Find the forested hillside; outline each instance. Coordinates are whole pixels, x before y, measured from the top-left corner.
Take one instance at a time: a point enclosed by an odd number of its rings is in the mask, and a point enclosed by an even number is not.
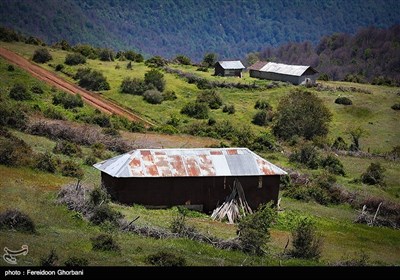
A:
[[[395,0],[380,1],[340,0],[334,1],[302,0],[298,1],[280,0],[228,1],[206,0],[201,1],[189,0],[163,0],[141,1],[103,0],[67,0],[63,1],[41,0],[34,1],[24,0],[19,1],[3,0],[0,3],[0,24],[7,26],[22,32],[42,38],[49,44],[64,38],[72,43],[89,43],[97,46],[130,49],[134,48],[151,55],[160,55],[170,58],[181,52],[198,61],[207,52],[216,52],[222,58],[239,58],[252,51],[258,51],[267,46],[276,46],[289,42],[300,42],[308,40],[316,44],[322,36],[338,32],[353,33],[361,27],[369,26],[388,27],[399,22],[398,12],[400,8],[400,2]]]

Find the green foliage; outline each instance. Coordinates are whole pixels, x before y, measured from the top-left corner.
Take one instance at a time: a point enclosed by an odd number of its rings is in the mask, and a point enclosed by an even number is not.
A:
[[[100,49],[98,56],[100,60],[105,61],[114,61],[115,54],[113,50],[105,48],[104,49]]]
[[[131,61],[129,62],[128,63],[126,67],[129,71],[130,70],[132,69],[132,62]]]
[[[305,91],[298,89],[292,91],[289,95],[281,99],[279,103],[276,118],[276,122],[273,128],[274,134],[280,138],[287,140],[296,135],[303,137],[308,140],[313,138],[316,136],[323,136],[327,135],[329,122],[331,121],[332,115],[323,103],[323,101],[314,94],[308,91]]]
[[[93,250],[98,251],[120,251],[120,248],[118,244],[114,240],[111,235],[105,234],[101,234],[97,236],[92,238],[91,237],[92,246]]]
[[[53,149],[54,154],[55,153],[60,153],[69,156],[81,156],[82,152],[81,148],[76,144],[65,140],[62,140],[58,141]]]
[[[290,252],[292,256],[299,258],[312,259],[319,259],[322,251],[322,241],[321,237],[317,235],[316,229],[315,222],[307,217],[299,221],[299,222],[295,228],[292,232],[292,238],[293,250]]]
[[[104,90],[109,90],[110,86],[106,79],[101,72],[88,68],[82,69],[84,68],[80,68],[75,75],[74,78],[79,80],[78,84],[86,89],[91,90],[97,91]]]
[[[139,53],[137,53],[131,50],[129,50],[122,53],[122,55],[128,60],[140,63],[141,62],[145,61],[144,60],[143,56]],[[118,59],[118,56],[117,57]]]
[[[240,219],[238,225],[239,239],[243,247],[243,251],[253,254],[261,255],[265,253],[265,247],[266,243],[270,240],[270,234],[269,229],[271,225],[275,220],[277,216],[276,209],[272,208],[270,203],[259,207],[257,211]]]
[[[203,59],[202,64],[203,65],[206,67],[211,68],[209,67],[214,67],[214,66],[217,61],[217,54],[213,53],[209,53],[205,54],[205,55]]]
[[[222,99],[220,95],[217,91],[213,90],[204,90],[206,91],[202,91],[197,97],[196,102],[201,103],[207,103],[210,109],[218,109],[223,103]]]
[[[270,105],[268,101],[261,99],[262,100],[257,100],[254,107],[255,109],[264,110],[272,110],[272,106]]]
[[[55,250],[56,249],[51,249],[51,250],[47,256],[44,256],[40,258],[39,266],[46,267],[51,267],[56,266],[58,265],[57,261],[58,263],[59,258]]]
[[[330,79],[328,74],[324,73],[323,73],[319,75],[318,80],[325,81],[329,81]]]
[[[349,98],[345,97],[339,97],[335,99],[335,103],[337,104],[348,105],[352,105],[352,101]]]
[[[164,75],[159,71],[155,69],[153,69],[145,73],[144,80],[145,84],[149,87],[154,86],[158,91],[163,92],[165,88],[165,83]]]
[[[43,94],[44,92],[41,86],[37,85],[33,85],[30,90],[31,90],[32,93],[39,94]]]
[[[35,51],[33,55],[32,60],[37,63],[45,63],[53,59],[52,58],[52,57],[48,50],[45,48],[41,48],[36,50]]]
[[[272,111],[262,110],[260,110],[253,116],[252,123],[260,126],[264,126],[271,122],[273,117]]]
[[[155,56],[145,61],[145,65],[149,67],[156,68],[160,68],[167,65],[167,61],[163,58],[160,56]]]
[[[54,119],[59,120],[65,120],[65,116],[64,116],[63,112],[60,111],[56,108],[52,106],[50,107],[51,106],[47,107],[43,113],[46,118]]]
[[[170,91],[166,91],[162,93],[163,100],[166,101],[173,101],[177,99],[177,97],[175,91],[174,91],[168,90]]]
[[[332,149],[341,150],[346,150],[348,149],[348,145],[343,138],[339,136],[340,137],[337,137],[332,145]]]
[[[400,103],[396,103],[390,107],[392,108],[390,109],[396,110],[400,110]]]
[[[62,64],[57,64],[55,68],[55,71],[62,71],[64,69],[64,65]]]
[[[224,113],[233,114],[236,112],[235,108],[236,107],[232,104],[228,105],[224,105],[223,109],[222,110]]]
[[[77,257],[73,256],[74,257],[70,257],[64,262],[64,266],[69,267],[82,267],[87,266],[89,265],[89,261],[85,258],[81,257]]]
[[[137,78],[132,78],[126,77],[122,82],[120,89],[122,93],[125,93],[137,95],[141,95],[147,90],[147,86],[144,81]]]
[[[16,42],[23,40],[22,36],[18,35],[14,30],[1,26],[0,27],[0,41],[9,42],[17,41]]]
[[[148,264],[156,266],[178,267],[185,266],[186,264],[186,259],[180,256],[176,256],[174,253],[170,252],[160,251],[160,252],[147,256],[146,261]]]
[[[251,149],[255,151],[272,151],[277,149],[277,145],[274,137],[271,133],[267,132],[265,132],[255,138],[251,146]]]
[[[366,172],[361,175],[361,179],[363,183],[370,185],[385,185],[384,180],[385,177],[384,172],[386,171],[384,167],[378,162],[374,163],[371,163],[367,169]]]
[[[60,40],[62,41],[56,42],[53,46],[54,48],[63,50],[67,51],[71,51],[72,49],[71,45],[64,39]]]
[[[15,84],[10,90],[9,94],[10,98],[15,99],[13,100],[21,101],[28,100],[32,99],[32,97],[30,93],[29,93],[24,85],[20,84]]]
[[[208,117],[208,107],[206,104],[202,103],[194,102],[189,102],[191,103],[187,103],[181,110],[181,114],[184,114],[190,117],[192,117],[198,119],[207,119]]]
[[[53,96],[52,103],[55,105],[61,105],[66,109],[70,109],[78,107],[83,107],[83,101],[80,95],[78,94],[74,95],[65,93],[66,92],[59,92]]]
[[[15,67],[12,65],[8,65],[7,67],[7,71],[11,72],[15,71]]]
[[[92,166],[93,165],[98,161],[96,157],[92,155],[90,155],[86,157],[84,163],[89,166]]]
[[[64,63],[68,65],[74,65],[85,64],[86,62],[86,57],[79,53],[71,53],[66,55],[65,61]]]
[[[19,105],[6,101],[1,101],[0,104],[0,126],[7,126],[15,128],[21,129],[25,128],[28,121],[28,118],[26,113],[21,109]]]
[[[0,136],[0,163],[9,166],[30,166],[33,154],[31,147],[24,141],[18,138],[11,135],[9,135],[5,138]]]
[[[366,135],[368,133],[364,129],[360,127],[357,127],[352,129],[347,133],[350,135],[352,142],[349,149],[352,151],[359,151],[360,149],[360,139],[361,137]]]
[[[73,51],[81,54],[90,59],[94,59],[98,58],[98,49],[87,44],[79,44],[73,47]]]
[[[296,162],[301,163],[308,167],[309,168],[313,169],[317,169],[320,163],[320,155],[318,151],[312,143],[307,143],[303,145],[298,149],[297,149],[289,156],[289,160],[292,162]]]
[[[103,203],[107,203],[110,201],[110,197],[106,190],[102,187],[96,187],[90,192],[89,197],[89,202],[94,206],[98,206],[102,204]],[[110,209],[106,209],[107,211]]]
[[[95,207],[91,216],[90,219],[91,222],[96,225],[102,225],[100,224],[108,223],[115,227],[118,226],[118,221],[121,217],[120,213],[112,209],[107,203],[104,203],[100,205]]]
[[[185,65],[191,65],[191,61],[190,58],[184,55],[177,55],[174,59],[173,61],[178,64]]]
[[[36,232],[35,225],[35,224],[31,218],[26,214],[16,209],[8,209],[0,214],[0,230],[11,230],[19,232],[34,233]]]
[[[43,171],[47,172],[54,173],[57,171],[60,164],[60,161],[51,154],[52,153],[47,152],[43,154],[39,154],[36,159],[35,167],[40,170]]]
[[[75,163],[74,161],[68,160],[64,162],[63,161],[61,168],[61,174],[64,176],[73,177],[78,179],[82,179],[84,175],[84,173],[79,164]]]
[[[331,173],[334,174],[338,175],[345,176],[344,166],[343,165],[339,159],[339,158],[333,155],[334,154],[329,154],[326,158],[321,161],[321,165]]]
[[[147,102],[151,104],[161,104],[163,100],[163,95],[160,91],[156,90],[146,90],[143,95],[143,99]]]

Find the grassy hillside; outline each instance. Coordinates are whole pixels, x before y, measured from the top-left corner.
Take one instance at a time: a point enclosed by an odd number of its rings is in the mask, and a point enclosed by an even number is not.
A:
[[[348,202],[343,203],[322,205],[314,201],[304,201],[282,196],[281,207],[277,220],[272,226],[268,254],[262,257],[249,255],[242,252],[217,249],[209,245],[182,238],[174,238],[157,240],[119,231],[106,226],[96,226],[84,219],[77,213],[55,203],[57,193],[64,184],[77,182],[74,178],[62,176],[60,171],[50,174],[25,165],[10,166],[0,165],[0,212],[10,208],[16,208],[28,214],[36,224],[37,233],[32,234],[0,230],[0,246],[14,248],[27,244],[30,250],[28,255],[20,258],[19,265],[38,265],[40,257],[49,253],[51,247],[56,250],[62,264],[70,256],[86,257],[92,265],[147,265],[146,257],[163,249],[186,258],[188,265],[209,265],[213,266],[244,265],[326,265],[349,259],[360,259],[364,253],[369,257],[368,264],[399,265],[400,245],[399,230],[387,227],[374,227],[353,223],[360,209]],[[398,126],[400,119],[398,112],[389,107],[399,102],[399,88],[332,82],[325,82],[321,90],[312,87],[333,114],[333,119],[328,137],[331,142],[339,135],[348,141],[347,130],[359,125],[369,133],[360,139],[363,152],[386,153],[399,144],[400,134]],[[118,87],[125,76],[142,78],[149,68],[141,63],[133,63],[133,70],[125,69],[126,61],[104,62],[89,59],[85,66],[97,69],[104,73],[111,85],[111,91],[101,91],[102,95],[135,111],[163,126],[172,113],[182,120],[177,129],[182,129],[198,121],[178,113],[183,105],[190,100],[194,100],[201,91],[197,87],[174,75],[165,73],[167,90],[174,90],[179,99],[172,101],[166,101],[159,105],[152,105],[144,101],[142,97],[120,93]],[[31,121],[44,118],[44,113],[49,106],[58,111],[65,117],[65,121],[51,120],[58,124],[62,122],[66,129],[70,126],[105,131],[93,123],[88,124],[82,116],[93,116],[100,113],[86,106],[70,109],[51,103],[56,91],[30,76],[16,66],[14,71],[8,71],[8,63],[0,58],[0,100],[26,111]],[[357,193],[357,197],[369,197],[400,203],[399,162],[380,157],[356,157],[349,155],[339,155],[347,176],[334,176],[344,190]],[[254,104],[260,98],[268,100],[275,110],[280,99],[296,87],[280,83],[276,88],[255,90],[217,89],[226,104],[235,104],[236,113],[232,115],[224,114],[221,109],[212,110],[210,115],[218,121],[228,120],[236,126],[247,126],[257,135],[271,129],[250,124],[255,111]],[[305,216],[312,217],[324,241],[321,259],[317,261],[292,258],[283,258],[281,254],[296,221]],[[48,152],[62,161],[73,160],[84,170],[83,184],[97,187],[100,180],[98,171],[83,162],[96,151],[93,146],[80,143],[82,156],[71,156],[53,153],[58,138],[29,134],[30,130],[8,127],[8,131],[15,137],[21,139],[37,154]],[[121,140],[132,141],[139,147],[152,147],[161,143],[165,147],[204,146],[221,141],[230,142],[226,139],[213,140],[175,135],[135,134],[120,126]],[[111,208],[120,211],[128,221],[140,216],[136,223],[140,225],[156,226],[167,229],[178,212],[176,208],[161,210],[149,210],[137,205],[120,205],[112,203]],[[203,232],[225,239],[235,237],[237,227],[220,222],[212,221],[208,216],[190,213],[188,223]],[[285,152],[261,152],[262,156],[279,166],[315,176],[324,173],[321,169],[311,170],[289,161],[287,155],[293,148],[286,143],[281,143]],[[386,169],[386,187],[369,186],[354,180],[364,172],[370,163],[379,161]],[[101,233],[110,233],[122,249],[119,253],[93,251],[90,239]],[[23,83],[28,90],[34,85],[38,85],[44,90],[43,94],[34,94],[31,101],[16,101],[9,98],[10,88],[17,83]],[[201,76],[209,80],[251,84],[255,81],[245,74],[245,79],[212,77],[210,73],[198,72],[194,67],[173,65],[172,67]],[[28,58],[32,56],[35,47],[29,45],[0,43],[1,45],[18,52]],[[350,97],[354,104],[349,107],[335,104],[334,100],[338,95]],[[63,63],[66,52],[51,50],[53,57],[52,65]],[[118,153],[105,149],[103,156],[107,158]],[[74,73],[78,67],[66,67],[67,73]],[[56,72],[66,79],[73,80],[64,74]],[[54,71],[52,66],[42,65],[48,69]],[[112,127],[118,123],[111,118]],[[271,81],[261,81],[267,86]],[[122,67],[115,70],[117,64]]]

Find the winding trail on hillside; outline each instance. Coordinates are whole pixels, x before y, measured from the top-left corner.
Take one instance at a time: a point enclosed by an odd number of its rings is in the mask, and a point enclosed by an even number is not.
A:
[[[141,122],[147,127],[153,126],[154,124],[146,120],[124,108],[110,101],[105,99],[98,94],[91,92],[63,79],[55,74],[33,63],[21,56],[7,49],[0,47],[0,56],[12,63],[20,67],[31,74],[33,76],[57,88],[70,94],[79,94],[86,103],[94,107],[107,114],[115,114],[124,117],[133,122]]]

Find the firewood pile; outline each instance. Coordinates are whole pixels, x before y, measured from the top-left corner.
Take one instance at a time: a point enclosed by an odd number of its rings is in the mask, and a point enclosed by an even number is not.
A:
[[[240,183],[238,179],[234,179],[233,188],[231,194],[226,198],[225,202],[214,210],[211,216],[212,219],[221,221],[226,218],[231,225],[236,221],[243,216],[246,216],[246,214],[252,214],[252,211],[246,200],[243,188]]]

